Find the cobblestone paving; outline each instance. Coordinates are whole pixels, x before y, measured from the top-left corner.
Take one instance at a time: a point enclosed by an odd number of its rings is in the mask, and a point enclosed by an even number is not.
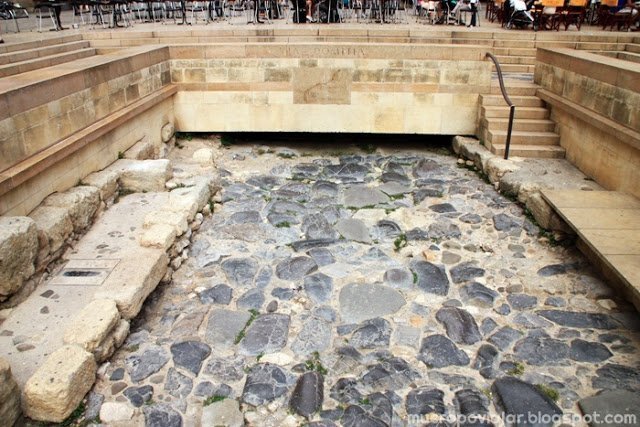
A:
[[[175,273],[171,283],[160,287],[146,304],[144,314],[123,346],[103,369],[89,401],[89,410],[105,418],[156,426],[201,425],[312,426],[401,426],[414,419],[422,425],[435,420],[429,416],[540,412],[547,415],[579,413],[577,401],[606,389],[640,391],[638,317],[594,272],[575,248],[554,247],[539,236],[539,229],[526,218],[522,209],[495,191],[473,172],[459,165],[455,157],[436,151],[382,151],[334,156],[280,148],[235,146],[223,150],[218,162],[223,190],[214,214],[206,219],[192,240],[189,257]]]

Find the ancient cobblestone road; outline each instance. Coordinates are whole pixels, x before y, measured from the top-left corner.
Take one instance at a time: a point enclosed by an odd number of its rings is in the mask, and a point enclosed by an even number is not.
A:
[[[126,343],[103,369],[90,399],[90,409],[104,418],[149,426],[218,425],[293,426],[306,424],[317,426],[402,426],[412,419],[427,423],[429,415],[496,415],[505,409],[515,414],[530,410],[550,415],[580,413],[576,402],[605,389],[640,391],[638,316],[599,278],[575,248],[553,247],[538,237],[539,229],[526,218],[521,208],[496,192],[473,172],[457,165],[456,158],[436,151],[382,151],[334,156],[282,148],[242,145],[220,150],[221,202],[193,236],[189,257],[166,284],[152,295]],[[177,181],[187,172],[177,159]]]

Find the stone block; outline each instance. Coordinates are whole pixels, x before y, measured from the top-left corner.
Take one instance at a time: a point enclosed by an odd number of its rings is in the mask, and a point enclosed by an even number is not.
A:
[[[156,148],[152,142],[145,136],[145,137],[138,141],[130,148],[124,153],[124,159],[139,160],[155,159],[157,156],[157,152]]]
[[[6,360],[0,358],[0,419],[4,425],[11,426],[14,424],[21,412],[20,405],[20,391],[18,386],[12,375],[10,366]]]
[[[138,160],[122,159],[115,162],[109,169],[119,173],[119,179],[121,188],[126,191],[139,192],[157,192],[164,191],[166,181],[171,178],[172,174],[171,164],[169,160],[165,159],[151,160]]]
[[[169,122],[162,126],[161,131],[161,139],[163,143],[167,143],[171,140],[175,133],[175,128],[173,124]]]
[[[170,192],[169,201],[164,209],[175,212],[187,212],[189,222],[194,218],[196,213],[202,209],[208,202],[212,192],[211,188],[214,181],[210,178],[198,178],[193,183],[181,188],[176,189]]]
[[[49,206],[40,206],[29,214],[29,217],[33,219],[39,232],[44,234],[48,240],[49,252],[54,253],[63,246],[66,240],[73,233],[73,225],[68,210],[64,208]]]
[[[159,224],[168,225],[174,228],[177,236],[179,236],[186,232],[188,228],[188,218],[189,212],[185,210],[183,211],[175,211],[162,210],[156,211],[150,213],[145,216],[143,225],[144,229],[149,229],[153,226]]]
[[[102,298],[115,300],[119,311],[122,317],[129,320],[138,314],[145,299],[156,287],[167,271],[169,260],[164,251],[140,248],[141,253],[133,259],[123,260],[109,276],[94,296],[97,300]]]
[[[98,188],[100,192],[100,199],[105,202],[114,199],[118,186],[118,175],[116,172],[108,170],[104,170],[102,171],[96,172],[89,175],[82,180],[84,184]]]
[[[16,292],[22,287],[24,282],[35,272],[34,264],[38,251],[38,235],[36,223],[30,217],[0,217],[0,301],[4,301],[7,297]]]
[[[76,344],[83,348],[87,351],[92,352],[101,344],[120,320],[120,316],[115,301],[110,299],[99,299],[91,302],[83,308],[66,329],[63,338],[64,344]]]
[[[313,68],[294,68],[293,80],[294,104],[350,104],[351,98],[352,71],[347,69]]]
[[[62,422],[74,411],[94,383],[97,367],[93,355],[80,347],[71,345],[66,345],[51,354],[27,381],[23,391],[22,404],[25,415],[35,420],[51,422]]]
[[[43,201],[43,205],[63,208],[67,210],[71,219],[75,232],[80,232],[87,228],[91,223],[100,203],[100,192],[98,188],[90,186],[78,186],[61,193],[55,193],[49,196]]]
[[[530,194],[526,202],[526,206],[532,214],[538,224],[545,229],[555,231],[560,231],[564,233],[573,233],[571,228],[553,209],[542,196],[540,192],[536,192]]]
[[[212,149],[208,148],[201,148],[203,149],[196,150],[192,156],[193,160],[205,166],[212,166],[214,161],[214,153]]]
[[[153,224],[140,235],[139,242],[141,246],[146,247],[158,248],[167,251],[173,244],[177,236],[176,230],[174,226],[166,224]]]

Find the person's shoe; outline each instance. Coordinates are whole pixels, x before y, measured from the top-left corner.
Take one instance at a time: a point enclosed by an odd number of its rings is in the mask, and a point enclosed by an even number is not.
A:
[[[315,21],[312,16],[307,15],[306,17],[306,21],[310,23],[314,23]]]

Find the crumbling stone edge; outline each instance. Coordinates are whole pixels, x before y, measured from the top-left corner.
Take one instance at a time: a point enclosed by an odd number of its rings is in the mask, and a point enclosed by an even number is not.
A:
[[[555,241],[561,241],[575,235],[571,228],[554,210],[543,198],[541,192],[541,186],[535,182],[525,182],[504,178],[521,167],[511,160],[506,160],[492,153],[475,138],[460,136],[455,136],[452,141],[452,147],[455,153],[461,158],[458,162],[463,162],[466,158],[465,166],[474,168],[484,176],[494,187],[498,191],[507,197],[521,204],[526,211],[545,232],[546,238]]]

